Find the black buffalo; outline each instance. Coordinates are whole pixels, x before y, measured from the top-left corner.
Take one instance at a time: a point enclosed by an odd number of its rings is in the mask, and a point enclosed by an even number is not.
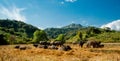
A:
[[[34,47],[38,47],[39,44],[33,44]]]
[[[105,46],[100,44],[102,43],[99,41],[88,41],[86,44],[86,45],[88,48],[91,47],[96,48],[103,47]]]
[[[51,42],[51,45],[59,46],[63,46],[61,45],[65,44],[61,41],[53,41],[55,42]]]
[[[18,45],[17,44],[14,48],[22,50],[31,49],[31,47],[29,46]]]
[[[47,48],[51,49],[58,49],[58,47],[54,45],[52,45]]]
[[[26,50],[28,48],[25,46],[20,46],[20,48],[18,49],[22,50]]]
[[[48,41],[40,41],[39,44],[42,45],[50,45],[50,42]]]
[[[58,50],[67,51],[72,49],[70,46],[66,45],[62,45],[62,46],[58,48]]]
[[[84,43],[86,43],[86,41],[80,41],[78,42],[80,47],[82,48]]]
[[[39,45],[39,48],[42,48],[47,49],[49,47],[46,45]]]
[[[20,47],[20,45],[17,45],[13,48],[19,49]]]

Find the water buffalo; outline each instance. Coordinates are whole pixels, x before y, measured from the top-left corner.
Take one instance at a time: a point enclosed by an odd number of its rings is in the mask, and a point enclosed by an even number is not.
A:
[[[105,46],[102,44],[98,47],[103,48]]]
[[[67,45],[68,46],[63,45],[62,46],[58,48],[58,50],[67,51],[73,49],[71,47]]]
[[[39,48],[42,48],[47,49],[49,47],[46,45],[39,45]]]
[[[28,48],[25,46],[20,46],[20,50],[26,50]]]
[[[47,41],[39,41],[39,44],[42,45],[46,45],[47,43]]]
[[[86,41],[80,41],[78,42],[80,47],[82,48],[84,43],[86,43]]]
[[[50,42],[48,41],[40,41],[39,44],[42,45],[50,45]]]
[[[99,48],[100,47],[100,43],[102,42],[98,41],[88,41],[86,44],[87,47],[90,48],[88,47]]]
[[[52,45],[47,48],[51,49],[58,49],[58,47],[54,45]]]
[[[61,45],[65,44],[61,41],[53,41],[55,42],[51,42],[51,45],[59,46],[63,46]]]
[[[72,49],[68,44],[66,47],[67,50],[71,50]]]
[[[13,48],[19,49],[20,47],[20,45],[17,45]]]
[[[38,44],[33,44],[34,47],[38,47]]]

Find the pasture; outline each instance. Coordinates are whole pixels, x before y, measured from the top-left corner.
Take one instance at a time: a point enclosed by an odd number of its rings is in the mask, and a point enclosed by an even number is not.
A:
[[[120,61],[120,43],[102,43],[105,45],[104,48],[84,48],[86,47],[82,48],[78,46],[80,45],[66,44],[69,45],[70,45],[72,49],[72,50],[67,51],[63,51],[50,49],[37,48],[33,47],[34,46],[30,44],[26,45],[21,45],[23,46],[25,46],[29,47],[25,50],[15,49],[14,46],[16,45],[4,45],[0,46],[0,61]]]

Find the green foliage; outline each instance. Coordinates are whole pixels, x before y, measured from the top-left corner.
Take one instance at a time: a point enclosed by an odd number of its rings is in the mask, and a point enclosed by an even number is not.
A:
[[[83,32],[78,31],[76,35],[72,38],[69,39],[71,43],[72,42],[77,42],[81,40],[85,40],[86,38],[86,34],[81,33]]]
[[[0,35],[0,45],[4,45],[8,44],[8,42],[5,38],[5,35],[1,34]]]
[[[9,43],[7,44],[18,44],[29,43],[33,40],[30,40],[34,37],[33,36],[34,31],[39,30],[39,29],[29,24],[27,24],[23,22],[14,20],[4,19],[0,19],[0,33],[6,35],[4,36],[5,40]]]
[[[26,37],[30,38],[33,37],[34,30],[35,31],[39,29],[29,24],[27,24],[23,22],[14,20],[4,19],[0,19],[0,28],[1,26],[0,30],[5,32],[8,33],[13,34],[19,36],[23,36],[23,34],[26,34],[25,38]]]
[[[64,34],[59,34],[61,35],[57,35],[59,36],[54,40],[59,41],[65,42],[64,37],[65,37]]]
[[[88,38],[88,39],[92,39],[104,42],[120,42],[120,32],[106,32],[101,34],[100,34],[96,36]]]
[[[105,42],[120,42],[120,35],[119,37],[120,32],[119,31],[111,30],[109,29],[111,28],[107,28],[103,29],[89,26],[87,27],[85,27],[75,31],[70,30],[72,31],[68,32],[67,33],[65,36],[65,37],[69,37],[68,36],[70,37],[66,39],[68,43],[69,42],[73,42],[83,40],[93,40]],[[75,34],[77,35],[71,36],[68,34],[74,34],[72,33],[77,32],[79,32]]]
[[[47,28],[47,29],[45,29],[45,31],[47,33],[48,38],[53,39],[53,38],[56,38],[59,34],[70,35],[65,37],[67,39],[69,39],[69,37],[71,37],[76,34],[76,30],[78,30],[82,28],[82,25],[79,24],[70,24],[70,25],[65,26],[61,28]],[[71,35],[70,32],[71,32]],[[72,31],[72,32],[71,31]],[[74,32],[73,31],[74,31]]]
[[[34,43],[38,43],[40,41],[47,41],[48,39],[46,33],[42,30],[37,30],[34,32],[34,36],[33,41]]]
[[[78,32],[78,36],[81,41],[83,36],[81,32]]]

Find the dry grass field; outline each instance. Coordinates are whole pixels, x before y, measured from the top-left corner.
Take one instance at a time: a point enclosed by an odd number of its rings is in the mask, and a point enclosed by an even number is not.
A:
[[[80,48],[78,45],[74,45],[70,44],[70,45],[72,48],[72,50],[66,51],[52,50],[50,49],[36,48],[31,45],[25,45],[30,48],[27,48],[29,49],[23,50],[15,49],[14,46],[16,45],[10,45],[0,46],[0,61],[120,61],[120,45],[119,43],[115,44],[111,43],[106,43],[104,48]]]

